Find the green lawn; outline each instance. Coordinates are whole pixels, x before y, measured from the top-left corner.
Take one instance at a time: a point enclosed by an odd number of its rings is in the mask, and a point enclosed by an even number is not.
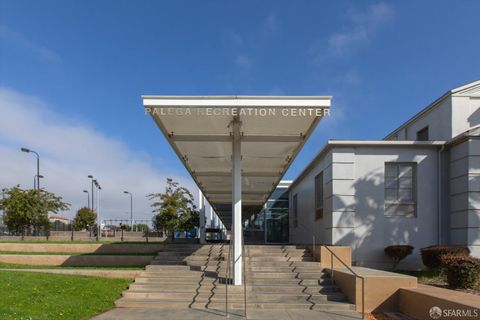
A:
[[[115,301],[132,280],[126,279],[115,279],[81,276],[61,275],[40,273],[18,272],[0,271],[0,320],[47,320],[66,319],[70,320],[89,319],[94,315],[100,313],[113,307]]]
[[[116,266],[75,266],[41,265],[31,265],[23,264],[1,263],[0,261],[0,271],[7,268],[14,269],[81,269],[83,270],[88,269],[92,269],[99,270],[97,269],[116,270],[144,270],[144,267],[138,267]]]
[[[154,256],[157,254],[153,253],[140,253],[136,252],[128,253],[110,253],[94,252],[90,253],[72,252],[73,253],[65,252],[36,252],[14,251],[0,251],[0,255],[5,254],[26,255],[101,255],[122,256]]]
[[[171,241],[153,240],[150,239],[148,243],[145,241],[107,241],[103,240],[99,241],[89,240],[60,241],[52,240],[26,240],[22,241],[20,240],[4,240],[0,241],[0,243],[15,243],[44,244],[48,243],[57,244],[144,244],[150,244],[154,245],[171,243]]]

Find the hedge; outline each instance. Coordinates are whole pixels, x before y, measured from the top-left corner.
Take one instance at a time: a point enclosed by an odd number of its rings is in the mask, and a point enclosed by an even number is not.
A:
[[[440,259],[443,271],[447,278],[447,282],[451,288],[475,288],[480,280],[480,259],[472,257],[465,256],[451,255],[442,255]]]
[[[430,269],[436,269],[441,267],[441,262],[440,257],[443,255],[464,256],[465,257],[469,255],[470,251],[468,247],[462,246],[429,246],[420,250],[421,252],[422,261],[425,266]]]
[[[402,260],[408,256],[408,255],[412,254],[414,247],[413,247],[409,245],[391,245],[393,246],[389,246],[384,249],[385,254],[392,259],[393,265],[393,269],[397,269],[396,268],[400,262]]]

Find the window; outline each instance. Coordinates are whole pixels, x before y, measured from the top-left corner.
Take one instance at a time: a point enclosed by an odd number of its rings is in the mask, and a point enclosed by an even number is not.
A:
[[[322,172],[318,174],[315,178],[315,220],[322,218],[323,218],[324,197],[323,182],[323,170]]]
[[[428,141],[429,139],[429,127],[427,126],[417,132],[417,141]]]
[[[298,226],[298,214],[297,199],[297,195],[296,193],[293,197],[292,205],[293,217],[293,225],[296,229]]]
[[[416,216],[416,163],[387,162],[385,165],[385,191],[384,195],[385,205],[385,215],[390,216]]]

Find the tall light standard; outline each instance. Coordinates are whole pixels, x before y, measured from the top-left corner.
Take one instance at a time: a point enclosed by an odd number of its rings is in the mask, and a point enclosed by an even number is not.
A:
[[[101,229],[100,211],[99,208],[99,199],[100,195],[99,194],[101,189],[102,189],[97,179],[92,180],[92,181],[97,189],[97,207],[96,205],[97,211],[97,223],[98,227],[96,240],[98,241],[100,235]],[[92,203],[93,201],[93,191],[92,193]],[[93,204],[92,205],[93,207]]]
[[[5,209],[3,209],[2,212],[2,224],[1,222],[2,226],[4,223],[5,213]],[[2,190],[2,199],[5,200],[5,193],[7,190],[8,189],[4,188]]]
[[[94,209],[94,179],[93,175],[88,175],[88,178],[92,179],[91,180],[91,207],[92,211],[96,211]]]
[[[34,153],[36,155],[37,159],[37,173],[36,177],[37,179],[37,183],[36,186],[38,191],[40,188],[40,176],[39,169],[40,165],[39,154],[36,152],[30,149],[22,147],[21,150],[23,152],[30,153]]]
[[[90,195],[88,190],[83,190],[83,192],[87,194],[87,207],[90,208]]]
[[[131,227],[131,231],[133,231],[133,197],[132,193],[131,193],[127,191],[122,192],[125,194],[129,194],[130,196],[130,217]]]

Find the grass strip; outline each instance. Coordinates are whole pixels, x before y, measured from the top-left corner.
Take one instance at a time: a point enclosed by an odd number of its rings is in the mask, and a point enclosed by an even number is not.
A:
[[[119,298],[122,291],[126,289],[128,285],[132,280],[128,279],[118,279],[84,276],[6,271],[1,271],[0,276],[0,319],[5,320],[31,319],[40,320],[54,320],[65,319],[78,320],[89,319],[93,316],[112,308],[115,300]]]

